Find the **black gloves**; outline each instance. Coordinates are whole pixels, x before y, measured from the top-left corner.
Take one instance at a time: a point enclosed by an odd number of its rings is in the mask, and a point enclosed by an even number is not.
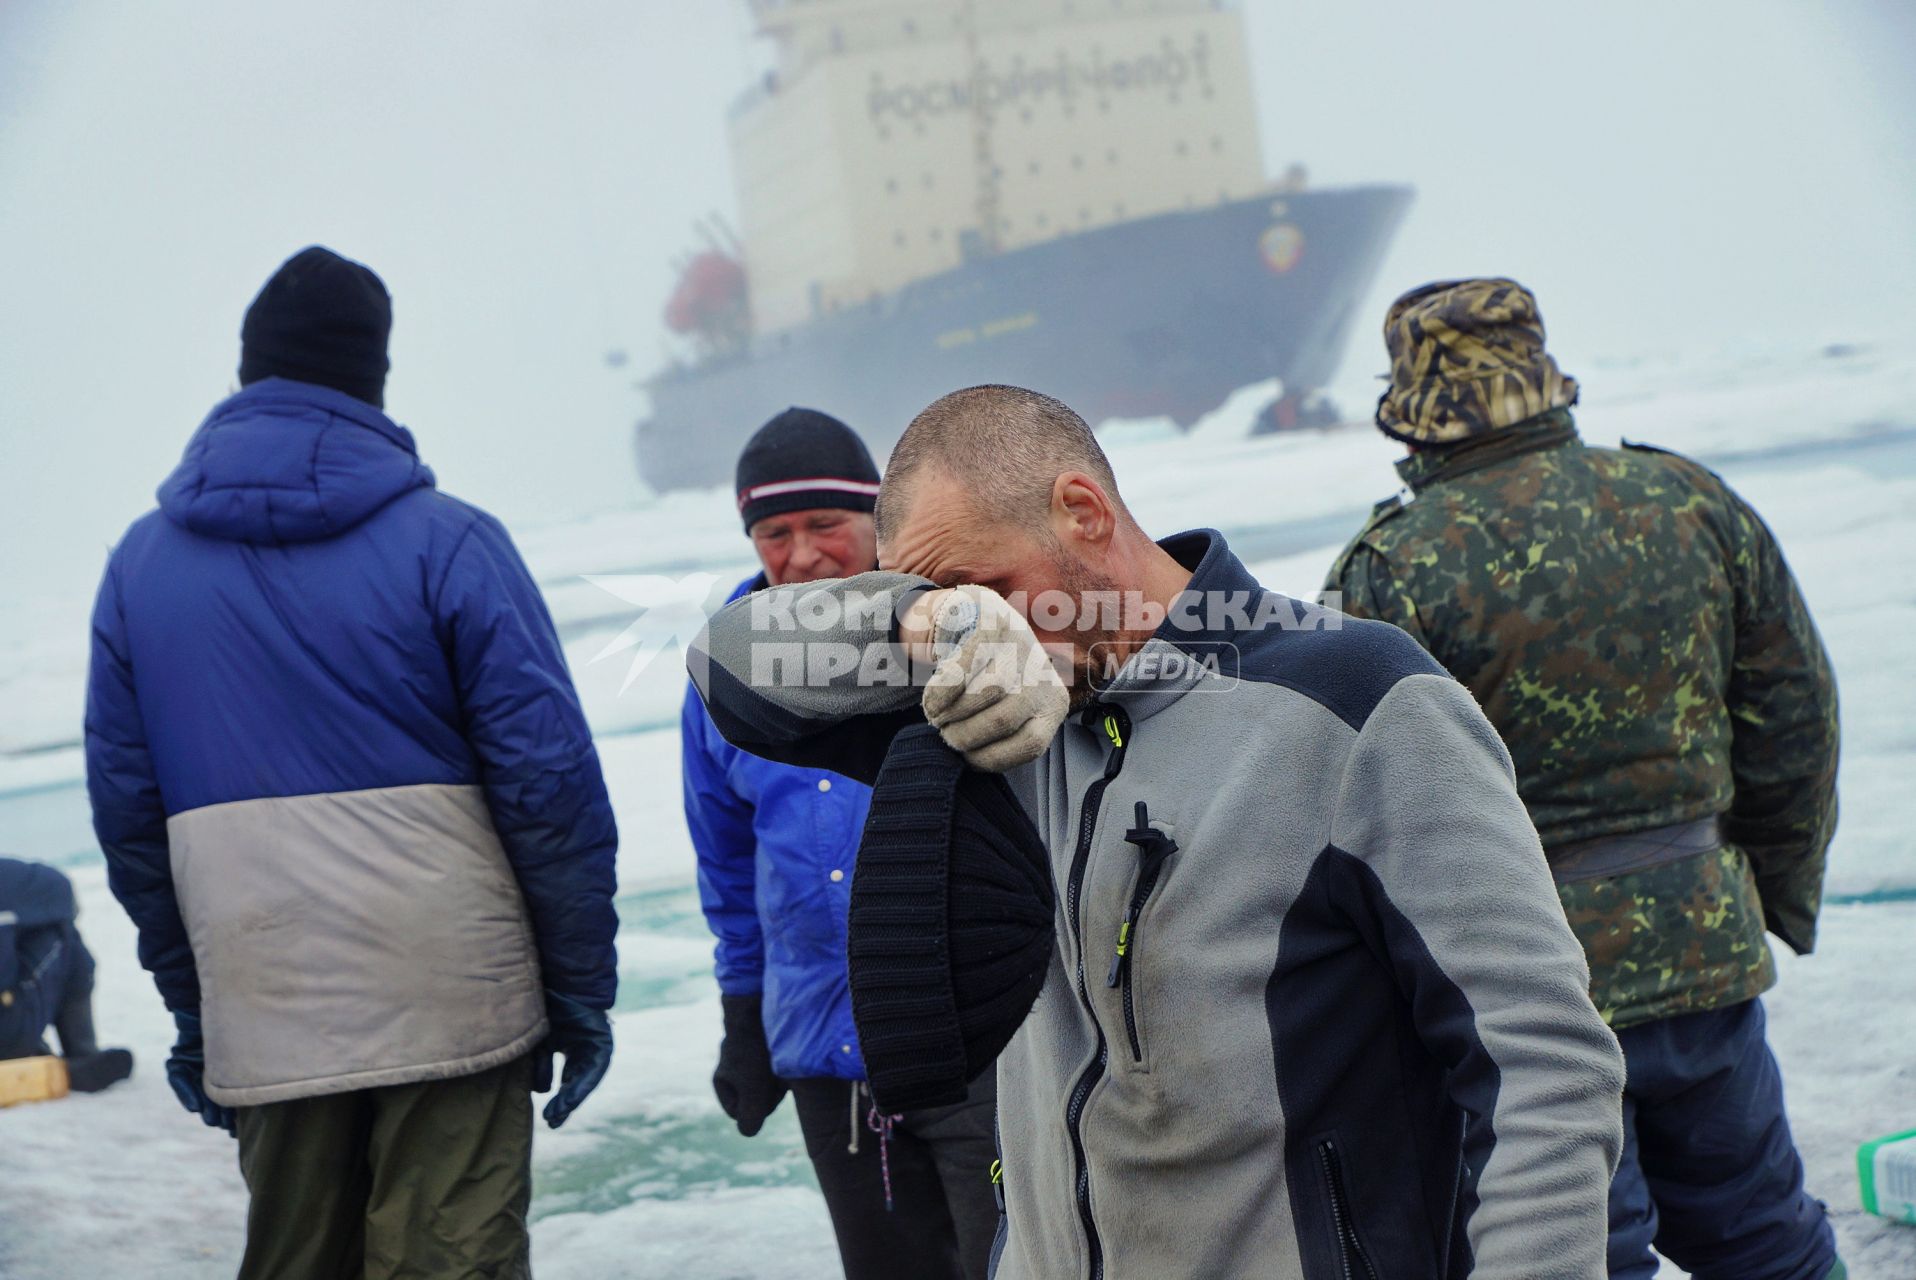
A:
[[[763,1024],[761,996],[723,996],[724,1032],[718,1067],[713,1078],[714,1089],[723,1110],[736,1122],[739,1132],[746,1137],[755,1136],[786,1094],[788,1085],[774,1074]]]
[[[613,1051],[613,1039],[609,1015],[548,989],[545,994],[549,1034],[533,1052],[533,1092],[542,1094],[553,1087],[553,1055],[562,1054],[565,1060],[560,1086],[542,1111],[549,1127],[557,1129],[602,1080],[609,1067]]]
[[[187,1111],[199,1115],[208,1126],[224,1129],[229,1135],[235,1134],[234,1110],[213,1102],[206,1094],[203,1081],[205,1057],[199,1013],[174,1011],[178,1037],[166,1064],[166,1076],[174,1092]]]

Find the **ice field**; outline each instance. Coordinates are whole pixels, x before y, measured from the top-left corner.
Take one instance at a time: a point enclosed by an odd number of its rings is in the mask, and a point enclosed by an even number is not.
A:
[[[1624,436],[1686,451],[1717,467],[1768,517],[1798,573],[1835,661],[1843,699],[1842,812],[1818,954],[1796,959],[1777,943],[1781,980],[1767,1005],[1813,1190],[1829,1203],[1855,1280],[1916,1277],[1916,1231],[1861,1214],[1853,1154],[1860,1141],[1916,1126],[1916,1031],[1906,980],[1916,945],[1916,693],[1916,352],[1834,348],[1825,351],[1576,366],[1587,392],[1579,424],[1594,444]],[[740,1139],[710,1094],[720,1016],[680,807],[676,720],[684,679],[678,638],[752,566],[728,494],[717,491],[672,495],[631,511],[514,530],[548,595],[596,731],[622,825],[619,1048],[611,1076],[563,1131],[537,1133],[534,1262],[542,1280],[672,1277],[808,1280],[836,1275],[835,1249],[788,1102],[758,1139]],[[0,1275],[12,1280],[113,1276],[164,1280],[231,1275],[241,1248],[245,1200],[231,1141],[179,1109],[160,1071],[173,1029],[134,953],[131,927],[110,895],[88,825],[78,745],[90,580],[63,598],[0,605],[0,850],[63,865],[80,888],[83,930],[100,961],[98,1020],[103,1042],[132,1044],[140,1060],[133,1082],[102,1095],[0,1111]],[[1218,526],[1268,586],[1308,595],[1372,502],[1394,491],[1396,447],[1365,426],[1252,441],[1241,432],[1266,390],[1250,389],[1186,437],[1156,423],[1118,423],[1106,435],[1122,491],[1149,531]],[[431,461],[433,424],[420,423],[421,452]]]

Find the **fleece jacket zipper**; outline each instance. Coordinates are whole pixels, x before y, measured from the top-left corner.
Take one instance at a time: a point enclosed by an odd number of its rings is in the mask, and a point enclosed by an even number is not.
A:
[[[1122,986],[1122,1001],[1127,1037],[1133,1061],[1139,1063],[1144,1059],[1136,1021],[1132,977],[1133,958],[1139,946],[1139,921],[1143,910],[1161,878],[1165,863],[1178,846],[1169,836],[1151,826],[1146,802],[1140,799],[1135,806],[1136,825],[1125,836],[1126,841],[1137,847],[1140,859],[1139,877],[1124,918],[1120,924],[1113,957],[1106,979],[1107,988]]]
[[[1318,1142],[1318,1152],[1325,1179],[1333,1224],[1338,1244],[1343,1280],[1380,1280],[1358,1237],[1346,1197],[1341,1165],[1334,1142],[1327,1138]]]
[[[1097,1033],[1097,1051],[1094,1059],[1076,1083],[1069,1099],[1066,1118],[1076,1166],[1075,1198],[1087,1245],[1090,1280],[1102,1280],[1104,1269],[1102,1247],[1091,1207],[1088,1163],[1081,1130],[1082,1115],[1090,1094],[1107,1067],[1108,1044],[1090,1002],[1085,974],[1081,897],[1099,809],[1106,789],[1122,768],[1130,726],[1128,717],[1120,707],[1104,708],[1095,704],[1085,715],[1090,724],[1096,716],[1111,747],[1102,775],[1091,783],[1083,797],[1079,835],[1067,884],[1068,912],[1077,952],[1076,978],[1079,997]]]

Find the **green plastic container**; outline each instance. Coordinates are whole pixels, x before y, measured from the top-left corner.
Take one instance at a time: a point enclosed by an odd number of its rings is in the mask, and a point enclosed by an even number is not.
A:
[[[1916,1128],[1863,1144],[1857,1155],[1863,1208],[1868,1212],[1896,1221],[1916,1225]]]

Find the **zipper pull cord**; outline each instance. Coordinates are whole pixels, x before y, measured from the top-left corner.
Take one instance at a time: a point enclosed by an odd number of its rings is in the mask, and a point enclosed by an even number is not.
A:
[[[881,1114],[874,1101],[866,1120],[867,1126],[879,1136],[882,1179],[883,1183],[886,1209],[888,1213],[894,1210],[894,1199],[889,1164],[889,1146],[894,1125],[903,1116]]]
[[[1140,865],[1138,885],[1119,928],[1113,957],[1106,978],[1107,987],[1117,987],[1129,963],[1133,936],[1148,893],[1154,887],[1157,870],[1168,856],[1177,850],[1176,842],[1161,831],[1151,826],[1146,801],[1138,800],[1134,806],[1135,826],[1126,833],[1125,840],[1139,849]]]
[[[1107,987],[1118,987],[1128,960],[1131,937],[1142,908],[1140,897],[1135,892],[1118,930],[1114,954],[1106,978]],[[1134,808],[1136,826],[1126,833],[1126,841],[1140,846],[1140,852],[1143,853],[1141,831],[1153,835],[1157,834],[1149,825],[1147,802],[1139,799]],[[1144,885],[1140,878],[1140,889]]]
[[[1131,936],[1140,912],[1140,905],[1134,902],[1128,909],[1118,931],[1115,951],[1106,978],[1107,987],[1119,986],[1124,970],[1128,966]]]

